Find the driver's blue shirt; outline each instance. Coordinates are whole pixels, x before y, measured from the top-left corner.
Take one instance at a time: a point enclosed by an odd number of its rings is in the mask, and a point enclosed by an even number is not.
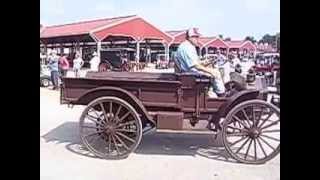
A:
[[[194,66],[199,63],[199,57],[196,50],[195,46],[194,46],[187,40],[182,43],[179,46],[175,57],[176,63],[178,63],[180,68],[182,72],[192,72],[196,74],[203,74],[203,72],[198,71]],[[216,93],[221,94],[225,92],[225,88],[223,82],[221,78],[215,78],[212,83],[213,89]]]
[[[188,72],[193,71],[193,67],[198,63],[199,58],[195,47],[187,40],[182,43],[179,46],[175,56],[177,63],[179,63],[181,71],[184,72]]]

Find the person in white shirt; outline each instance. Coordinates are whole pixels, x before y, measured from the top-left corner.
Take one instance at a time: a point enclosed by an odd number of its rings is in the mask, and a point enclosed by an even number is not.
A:
[[[100,58],[98,56],[97,52],[94,52],[93,55],[93,57],[90,61],[90,70],[96,72],[98,72],[100,62]]]
[[[238,57],[237,53],[233,53],[232,56],[232,60],[231,64],[232,62],[232,67],[234,67],[235,68],[237,64],[241,65],[241,62],[239,58]]]
[[[221,52],[218,48],[217,53],[217,57],[216,61],[217,59],[217,64],[219,68],[222,66],[223,66],[227,59],[225,55],[224,57],[223,53],[222,55]]]
[[[80,77],[80,70],[84,63],[83,59],[81,58],[80,53],[76,53],[75,59],[73,61],[73,68],[75,75],[75,77]]]

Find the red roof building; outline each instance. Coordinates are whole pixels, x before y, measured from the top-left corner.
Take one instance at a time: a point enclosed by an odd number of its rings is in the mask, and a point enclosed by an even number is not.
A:
[[[62,25],[50,26],[47,27],[41,32],[40,37],[41,40],[50,42],[54,42],[54,39],[61,39],[63,36],[64,41],[72,41],[73,39],[68,37],[79,37],[86,38],[90,37],[92,41],[103,41],[109,36],[118,36],[129,37],[134,40],[139,41],[147,39],[156,39],[163,40],[167,43],[172,42],[172,37],[168,34],[162,31],[149,23],[143,19],[135,15],[129,16],[101,19],[67,24]]]
[[[200,37],[199,40],[200,45],[201,43],[201,47],[216,48],[220,48],[227,49],[228,47],[228,45],[221,39],[217,37]]]
[[[170,43],[173,45],[178,45],[182,43],[182,42],[186,40],[186,31],[188,30],[178,30],[174,31],[167,31],[165,32],[173,37],[173,41]]]
[[[227,46],[228,44],[229,49],[235,49],[244,50],[244,49],[252,51],[256,51],[256,47],[251,41],[239,40],[235,41],[236,40],[232,41],[226,41]]]
[[[55,46],[57,43],[61,47],[67,44],[71,44],[71,46],[79,50],[80,43],[84,46],[90,43],[97,44],[97,51],[100,52],[102,43],[107,42],[112,43],[121,41],[134,42],[137,50],[136,52],[136,56],[139,60],[140,47],[140,43],[155,40],[163,44],[166,50],[168,49],[167,45],[174,40],[169,34],[162,31],[142,18],[136,15],[128,16],[101,19],[85,21],[67,24],[50,26],[45,27],[40,33],[40,40],[45,46],[50,45]]]

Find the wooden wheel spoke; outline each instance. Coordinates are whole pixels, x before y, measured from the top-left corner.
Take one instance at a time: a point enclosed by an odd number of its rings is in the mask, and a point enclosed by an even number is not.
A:
[[[250,127],[250,120],[247,114],[243,108],[241,111],[243,115],[244,114],[245,117],[247,121],[246,122],[248,123],[248,127]]]
[[[132,142],[133,143],[137,142],[133,139],[127,136],[120,132],[117,132],[115,133],[126,139]]]
[[[263,152],[266,158],[267,155],[258,137],[257,141],[260,147],[260,148]]]
[[[99,103],[105,117],[106,121],[108,121],[108,117],[104,107],[103,103]]]
[[[259,137],[260,139],[272,149],[275,151],[276,149],[272,146],[265,140],[261,137]]]
[[[113,113],[112,108],[113,105],[111,100],[110,102],[109,105],[110,103],[109,109],[109,113],[112,114]]]
[[[125,123],[119,124],[116,128],[122,127],[128,125],[136,123],[135,122],[135,120],[131,120],[133,121],[129,121]]]
[[[247,129],[248,129],[250,128],[246,126],[242,121],[242,120],[235,115],[233,115],[233,118],[237,119],[235,120],[237,121],[244,127]]]
[[[242,132],[239,132],[235,133],[228,134],[226,135],[230,137],[235,136],[245,136],[248,134],[243,132]]]
[[[113,135],[111,134],[112,139],[114,143],[114,145],[118,154],[120,154],[120,151],[118,145],[117,147],[117,143]]]
[[[273,111],[269,113],[266,119],[263,119],[263,121],[258,127],[260,128],[264,125],[266,121],[268,121],[270,117],[275,113]]]
[[[253,139],[254,143],[254,159],[257,160],[257,154],[256,143],[256,139]]]
[[[122,141],[120,137],[119,138],[116,134],[114,135],[119,142],[128,150],[130,150],[130,148]]]
[[[83,128],[96,129],[102,129],[100,127],[88,126],[82,125],[84,126],[80,126]]]
[[[249,144],[244,158],[247,159],[248,154],[252,143],[253,141],[253,139],[251,139]]]
[[[242,141],[248,137],[245,136],[236,141],[231,144],[230,143],[230,147]]]
[[[100,131],[98,131],[94,133],[89,134],[83,137],[85,138],[99,134],[103,133],[105,131],[102,130]]]
[[[119,119],[120,122],[124,119],[129,115],[132,113],[129,111]]]
[[[254,106],[252,106],[252,111],[253,123],[253,127],[256,127],[256,120],[255,113]]]
[[[266,138],[272,139],[272,140],[280,142],[280,139],[277,139],[273,137],[266,135],[261,134],[260,136],[262,136]]]
[[[108,154],[110,154],[111,150],[111,135],[108,135]]]
[[[273,122],[263,127],[259,127],[262,129],[260,130],[265,129],[277,124],[279,121],[278,119],[277,121],[273,121]]]
[[[260,131],[263,133],[269,133],[276,132],[280,132],[280,129],[275,129],[277,130],[270,130]]]
[[[120,118],[118,116],[122,108],[122,107],[119,103],[119,106],[114,117],[116,117],[114,118],[118,120]]]
[[[124,129],[116,129],[116,131],[121,132],[135,133],[138,132],[136,130]]]
[[[244,144],[248,144],[247,143],[250,139],[251,138],[247,138],[247,139],[238,149],[235,153],[237,153],[246,145]]]
[[[226,127],[234,130],[239,130],[240,132],[244,131],[244,130],[237,127],[234,127],[229,125],[229,126]]]
[[[263,113],[263,107],[260,106],[260,109],[259,116],[256,121],[255,126],[256,127],[258,127],[259,124]]]

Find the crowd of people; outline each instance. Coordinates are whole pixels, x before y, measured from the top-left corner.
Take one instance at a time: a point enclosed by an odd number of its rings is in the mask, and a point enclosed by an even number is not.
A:
[[[239,52],[230,52],[228,56],[218,49],[212,58],[200,58],[195,48],[196,42],[199,35],[191,30],[187,31],[187,40],[180,44],[175,56],[175,63],[179,65],[181,70],[186,72],[190,71],[198,73],[203,73],[207,75],[212,76],[214,80],[210,92],[216,92],[211,96],[224,96],[225,90],[224,84],[231,81],[231,74],[235,72],[243,76],[245,76],[253,66],[260,64],[266,64],[280,61],[280,58],[276,56],[257,56],[254,60],[252,55],[248,53],[239,54]],[[47,57],[47,63],[50,73],[53,89],[58,91],[59,87],[59,79],[66,76],[68,71],[73,70],[75,77],[80,77],[80,70],[84,65],[84,61],[80,53],[76,52],[74,59],[72,61],[72,69],[66,53],[58,54],[56,50],[52,50]],[[90,65],[90,71],[98,72],[102,68],[100,67],[101,62],[97,52],[93,52],[91,60],[89,61]],[[127,64],[128,59],[127,56],[121,55],[121,64]]]
[[[48,66],[48,68],[50,72],[51,81],[53,86],[52,90],[58,90],[59,88],[59,79],[66,76],[68,71],[70,68],[70,64],[65,53],[58,54],[56,50],[52,50],[49,54],[47,58]],[[75,75],[75,77],[80,77],[80,71],[84,64],[84,60],[82,58],[80,53],[76,51],[75,57],[72,61],[73,65],[72,69]],[[100,60],[97,53],[95,52],[91,55],[93,56],[91,60],[90,61],[90,71],[94,71],[97,72],[99,68]]]

